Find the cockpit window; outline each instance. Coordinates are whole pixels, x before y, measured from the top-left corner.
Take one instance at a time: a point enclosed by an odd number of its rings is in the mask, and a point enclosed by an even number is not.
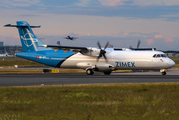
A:
[[[166,55],[164,54],[154,54],[153,57],[155,58],[162,57],[166,57]]]
[[[159,55],[158,53],[156,57],[160,57],[160,53]]]
[[[161,57],[166,57],[166,55],[165,54],[161,54]]]

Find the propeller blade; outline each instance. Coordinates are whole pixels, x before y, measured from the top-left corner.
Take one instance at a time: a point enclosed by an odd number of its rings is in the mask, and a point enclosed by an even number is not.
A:
[[[109,46],[109,42],[107,40],[106,46],[105,44],[104,50]]]
[[[99,41],[98,40],[97,44],[100,49],[101,49],[101,46]]]
[[[141,42],[142,41],[138,40],[137,49],[139,48]]]
[[[103,54],[104,57],[106,62],[108,62],[107,57],[106,58],[105,54]]]
[[[100,49],[100,52],[98,57],[97,58],[97,63],[99,60],[101,56],[102,58],[102,55],[107,63],[108,61],[106,55],[105,56],[106,52],[105,49],[107,48],[109,44],[109,42],[107,42],[103,50],[102,48],[101,50],[101,46],[99,41],[98,40],[97,44]]]

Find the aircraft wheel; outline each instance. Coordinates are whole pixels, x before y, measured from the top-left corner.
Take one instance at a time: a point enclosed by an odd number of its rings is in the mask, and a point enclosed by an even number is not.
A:
[[[162,75],[166,75],[166,72],[162,72]]]
[[[102,72],[106,75],[110,75],[111,73],[111,71],[107,72]]]
[[[87,69],[86,72],[87,75],[93,75],[95,73],[91,70],[93,69]]]

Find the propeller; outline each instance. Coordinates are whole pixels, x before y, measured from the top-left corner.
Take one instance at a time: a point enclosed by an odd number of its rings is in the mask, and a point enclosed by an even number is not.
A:
[[[141,42],[142,41],[138,40],[137,49],[139,48]]]
[[[139,40],[138,39],[137,48],[133,48],[132,46],[128,47],[132,50],[153,50],[153,51],[157,49],[155,48],[139,48],[141,41]]]
[[[102,57],[103,56],[104,57],[106,62],[108,62],[106,55],[105,56],[106,52],[105,49],[107,48],[109,44],[109,42],[107,42],[104,48],[104,49],[102,49],[99,41],[98,40],[97,44],[100,50],[99,57],[98,55],[97,62],[98,62],[101,56]]]
[[[137,47],[138,48],[134,50],[137,50],[139,47],[141,42],[142,41],[138,40]],[[134,49],[131,45],[130,48],[131,49],[133,50]]]

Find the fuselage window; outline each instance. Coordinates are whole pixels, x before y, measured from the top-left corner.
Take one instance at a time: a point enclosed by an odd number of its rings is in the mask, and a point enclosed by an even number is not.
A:
[[[156,54],[152,56],[155,58],[156,56]]]

